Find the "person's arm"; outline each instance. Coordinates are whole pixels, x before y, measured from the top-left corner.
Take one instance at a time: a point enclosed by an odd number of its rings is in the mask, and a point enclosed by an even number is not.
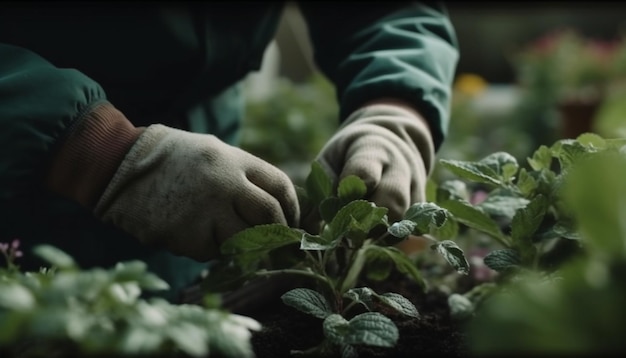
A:
[[[97,218],[127,232],[145,244],[159,246],[175,254],[205,261],[219,256],[219,245],[237,232],[255,225],[274,223],[297,225],[299,210],[295,188],[286,174],[274,166],[240,149],[229,145],[212,135],[192,133],[155,123],[145,128],[136,127],[107,100],[103,89],[97,83],[76,70],[58,68],[30,51],[14,46],[0,45],[0,135],[1,144],[0,166],[3,170],[0,203],[8,211],[11,200],[28,195],[37,190],[48,190],[74,201],[93,211]]]
[[[58,68],[33,52],[23,48],[0,43],[0,134],[0,142],[3,150],[0,156],[2,199],[12,199],[36,190],[49,190],[74,200],[88,207],[92,207],[128,150],[141,132],[107,101],[104,91],[97,83],[77,70]]]
[[[313,48],[315,63],[336,87],[341,112],[339,120],[345,120],[348,116],[368,102],[381,102],[387,99],[402,100],[417,110],[428,121],[436,150],[440,147],[446,135],[449,122],[449,109],[452,83],[459,56],[458,45],[455,32],[444,6],[438,3],[402,2],[373,2],[353,3],[331,2],[301,2],[299,6],[307,23]]]
[[[336,87],[341,125],[316,158],[334,178],[336,183],[342,177],[356,175],[363,179],[368,189],[368,199],[387,209],[390,220],[399,220],[411,204],[425,200],[425,185],[433,164],[435,152],[441,145],[447,132],[452,83],[459,55],[455,32],[445,10],[441,5],[412,2],[395,3],[391,2],[337,3],[305,2],[299,5],[307,23],[312,43],[315,63]]]

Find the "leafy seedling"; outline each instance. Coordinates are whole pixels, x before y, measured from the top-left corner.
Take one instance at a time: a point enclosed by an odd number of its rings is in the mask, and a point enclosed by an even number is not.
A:
[[[390,292],[378,293],[367,287],[358,287],[363,275],[380,280],[388,278],[393,269],[408,276],[425,289],[426,283],[415,263],[394,245],[412,235],[431,237],[433,250],[439,253],[462,275],[470,269],[461,249],[451,240],[438,241],[435,237],[440,233],[449,231],[449,212],[433,203],[416,203],[409,208],[401,221],[390,224],[387,217],[388,210],[364,199],[367,190],[363,181],[355,176],[344,177],[334,189],[333,182],[318,162],[314,162],[303,188],[299,189],[305,215],[314,222],[310,233],[301,228],[293,228],[280,224],[259,225],[240,232],[220,246],[224,259],[213,267],[203,283],[205,289],[215,291],[237,288],[251,278],[290,274],[303,277],[315,283],[309,287],[299,287],[284,293],[281,298],[284,303],[321,320],[325,339],[320,344],[305,351],[293,351],[294,354],[335,355],[340,352],[343,357],[355,356],[357,345],[394,347],[399,337],[398,329],[392,320],[379,311],[378,307],[386,307],[408,317],[417,319],[421,316],[413,303],[402,295]],[[271,256],[277,250],[283,250],[287,247],[296,247],[302,255],[294,265],[278,268],[268,267],[278,255]]]
[[[528,168],[521,167],[513,156],[505,152],[493,153],[478,161],[460,161],[443,159],[439,162],[459,178],[442,183],[436,190],[436,203],[450,212],[453,220],[463,227],[478,231],[492,238],[499,247],[484,257],[485,265],[499,273],[502,281],[515,279],[521,273],[529,271],[547,273],[554,271],[562,264],[581,252],[580,238],[571,208],[563,202],[562,187],[572,168],[573,164],[596,153],[616,149],[624,145],[625,141],[604,139],[597,135],[586,133],[575,139],[562,139],[549,146],[540,146],[528,160]],[[478,203],[470,203],[470,184],[486,192],[486,199]]]

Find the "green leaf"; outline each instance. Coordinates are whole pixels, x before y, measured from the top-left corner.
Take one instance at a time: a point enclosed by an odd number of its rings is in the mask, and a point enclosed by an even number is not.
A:
[[[33,250],[35,254],[44,260],[48,262],[57,268],[61,270],[77,269],[78,267],[73,258],[63,251],[51,245],[44,244],[36,246]]]
[[[466,275],[469,274],[469,264],[466,258],[465,258],[463,250],[454,242],[449,240],[445,240],[433,245],[431,247],[444,257],[444,258],[458,273]]]
[[[478,208],[473,206],[467,202],[456,200],[450,200],[439,203],[439,204],[450,212],[455,220],[471,228],[478,230],[502,241],[506,241],[507,239],[496,222],[490,217]]]
[[[373,290],[367,287],[361,287],[359,288],[354,288],[350,289],[343,294],[343,297],[347,298],[351,300],[362,304],[369,310],[373,310],[373,302],[372,297],[376,294]]]
[[[377,262],[384,261],[390,261],[394,263],[396,268],[400,273],[405,274],[424,289],[426,284],[422,276],[415,263],[408,258],[405,253],[394,247],[385,247],[374,245],[368,247],[367,254],[367,261],[374,260]]]
[[[333,220],[329,223],[329,229],[331,237],[335,240],[339,239],[348,231],[356,228],[366,234],[377,225],[384,224],[383,218],[385,218],[387,212],[387,208],[376,207],[373,203],[363,200],[358,200],[351,202],[339,210],[339,211]]]
[[[521,194],[527,197],[531,196],[531,194],[537,189],[538,185],[537,180],[532,176],[531,176],[525,168],[521,168],[518,175],[517,186]]]
[[[330,314],[324,319],[323,326],[323,331],[325,336],[331,343],[339,345],[346,344],[346,337],[350,330],[350,326],[348,321],[339,314]]]
[[[401,220],[401,221],[394,223],[388,228],[388,232],[392,235],[398,238],[404,239],[411,235],[414,231],[418,224],[410,220]]]
[[[266,253],[272,250],[289,244],[300,243],[303,234],[302,230],[291,228],[281,224],[267,224],[265,225],[258,225],[239,232],[224,242],[221,247],[222,253],[226,255],[234,255],[242,253],[250,254],[253,253],[257,254]]]
[[[297,288],[289,291],[282,295],[281,299],[285,304],[295,308],[300,311],[318,318],[324,319],[332,313],[330,305],[324,296],[313,290],[305,288]]]
[[[36,299],[32,292],[23,286],[15,282],[7,281],[3,282],[0,282],[0,307],[10,310],[25,311],[33,309],[36,304]]]
[[[607,141],[598,134],[594,133],[587,132],[580,135],[575,140],[587,148],[595,148],[602,149],[607,147]]]
[[[553,156],[550,148],[544,145],[542,145],[533,153],[532,157],[527,159],[528,163],[533,170],[538,171],[543,169],[550,170]]]
[[[389,292],[379,295],[375,296],[388,306],[394,309],[400,313],[410,317],[419,318],[420,316],[418,311],[414,304],[409,300],[405,297],[396,293]]]
[[[595,154],[576,164],[569,173],[565,181],[564,190],[564,200],[573,212],[578,224],[579,232],[585,245],[596,255],[605,257],[607,261],[611,258],[622,260],[626,257],[626,227],[623,222],[626,217],[626,167],[626,154],[612,151],[606,151]]]
[[[491,269],[498,272],[503,272],[510,269],[519,267],[521,263],[521,259],[518,251],[511,249],[498,249],[500,250],[495,250],[486,255],[483,260],[484,264]]]
[[[113,280],[118,282],[133,281],[137,280],[145,273],[147,269],[147,265],[144,261],[135,260],[133,261],[123,262],[119,262],[114,266],[113,275]]]
[[[355,175],[349,175],[342,179],[339,183],[337,191],[337,196],[341,199],[343,203],[347,203],[355,200],[362,199],[366,195],[367,191],[367,187],[362,179]]]
[[[475,308],[472,302],[466,297],[460,294],[456,293],[452,293],[448,298],[448,305],[450,309],[450,314],[452,318],[462,320],[470,317],[475,313]]]
[[[543,195],[539,195],[534,198],[524,207],[518,210],[514,216],[511,225],[511,236],[514,242],[524,245],[523,243],[531,244],[533,236],[540,226],[549,207],[549,203]]]
[[[476,162],[440,159],[440,163],[461,178],[476,182],[497,186],[502,186],[509,182],[517,170],[519,166],[515,157],[505,152],[497,152],[491,154]]]
[[[336,242],[327,243],[324,238],[318,235],[312,235],[307,233],[303,233],[300,248],[301,250],[322,251],[328,250],[336,247]]]
[[[346,344],[375,346],[380,347],[391,347],[395,346],[399,338],[399,333],[398,329],[391,319],[377,312],[368,312],[357,315],[349,321],[349,326],[348,331],[345,335],[343,340]]]
[[[500,216],[512,219],[516,213],[517,210],[526,206],[529,202],[529,200],[525,198],[506,195],[489,195],[486,200],[475,206],[480,209],[485,213],[492,216]]]
[[[364,266],[364,270],[363,271],[368,279],[375,281],[381,281],[387,279],[391,273],[392,270],[395,265],[393,260],[389,259],[386,254],[380,254],[372,253],[368,250],[367,260]]]
[[[451,180],[446,180],[442,183],[440,185],[438,189],[438,199],[443,193],[447,194],[442,198],[448,199],[451,198],[458,199],[462,199],[468,201],[470,197],[470,193],[465,182],[457,179],[449,179]]]
[[[167,290],[171,288],[168,283],[160,278],[156,274],[150,273],[146,273],[137,280],[141,288],[145,290],[157,291],[158,290]]]
[[[325,199],[332,195],[332,188],[333,184],[331,179],[325,171],[320,163],[316,161],[313,161],[311,166],[311,170],[305,181],[305,187],[308,199],[315,205],[318,205]]]
[[[412,221],[416,224],[416,228],[412,229],[414,234],[419,235],[428,233],[435,228],[441,228],[446,222],[449,216],[448,211],[434,203],[426,202],[422,202],[411,205],[404,215],[404,220],[408,220]]]

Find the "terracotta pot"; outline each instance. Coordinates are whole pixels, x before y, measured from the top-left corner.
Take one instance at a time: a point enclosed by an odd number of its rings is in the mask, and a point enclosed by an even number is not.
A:
[[[597,101],[584,102],[580,101],[572,101],[564,102],[558,105],[558,110],[561,117],[560,125],[561,123],[561,137],[574,139],[581,134],[588,132],[593,132],[594,128],[594,119],[601,102]]]

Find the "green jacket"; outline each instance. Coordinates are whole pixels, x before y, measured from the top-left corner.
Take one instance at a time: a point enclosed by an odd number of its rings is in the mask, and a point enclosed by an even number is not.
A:
[[[121,260],[140,259],[147,262],[151,271],[169,281],[173,288],[169,296],[195,278],[206,265],[142,246],[113,227],[104,225],[76,204],[55,196],[43,189],[41,179],[57,145],[93,104],[108,100],[138,127],[158,123],[193,131],[211,133],[235,145],[243,108],[238,83],[250,72],[259,69],[264,50],[273,37],[283,9],[281,2],[222,3],[217,2],[163,3],[47,3],[0,3],[0,200],[0,242],[18,237],[27,248],[42,241],[53,244],[74,256],[83,268],[98,266],[108,267]],[[429,121],[437,148],[445,137],[449,115],[450,88],[459,56],[454,30],[442,6],[429,7],[418,3],[326,3],[306,2],[300,5],[309,30],[317,66],[336,87],[341,120],[363,103],[373,98],[394,96],[414,102]],[[20,262],[23,269],[36,269],[39,264],[28,251]]]

